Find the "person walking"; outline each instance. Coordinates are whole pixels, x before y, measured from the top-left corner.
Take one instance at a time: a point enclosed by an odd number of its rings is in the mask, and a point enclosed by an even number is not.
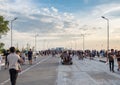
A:
[[[16,49],[15,51],[15,47],[10,47],[10,53],[7,58],[7,59],[9,63],[9,71],[10,77],[11,85],[16,85],[17,76],[18,76],[19,65],[18,60],[19,62],[23,62],[23,61],[20,57],[20,56],[15,53]]]
[[[24,66],[25,62],[25,57],[26,59],[25,51],[23,49],[21,53],[21,58],[22,58],[24,62],[22,63]]]
[[[18,59],[18,70],[19,68],[18,72],[21,72],[22,71],[21,64],[22,64]],[[21,52],[18,50],[17,49],[16,53],[19,57],[20,55],[20,59],[21,58],[20,54],[21,56]]]
[[[110,52],[108,52],[108,58],[107,56],[109,63],[109,67],[110,71],[114,72],[114,59],[115,55],[114,54],[114,50],[112,48]]]
[[[32,57],[33,53],[31,49],[28,51],[28,56],[29,64],[32,65]]]
[[[5,58],[5,69],[7,69],[9,64],[7,58],[7,57],[9,54],[9,50],[7,50],[7,52],[6,50],[4,54]]]
[[[118,65],[118,69],[117,69],[119,72],[120,68],[120,51],[118,51],[116,56]]]

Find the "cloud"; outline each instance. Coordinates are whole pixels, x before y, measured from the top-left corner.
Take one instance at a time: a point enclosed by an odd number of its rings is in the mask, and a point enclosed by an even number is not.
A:
[[[115,7],[105,12],[105,14],[106,14],[113,17],[117,18],[120,17],[120,6],[116,6],[118,7]]]
[[[2,15],[7,16],[7,19],[8,17],[10,21],[11,20],[13,19],[11,18],[18,17],[18,21],[17,19],[14,23],[14,30],[16,30],[22,32],[34,32],[45,33],[49,33],[53,32],[54,29],[54,32],[58,33],[63,32],[74,32],[74,31],[75,29],[77,33],[78,32],[81,30],[79,28],[78,30],[79,24],[78,20],[76,20],[73,14],[65,12],[66,13],[60,13],[58,9],[52,6],[51,8],[39,8],[33,4],[29,2],[27,1],[29,0],[24,1],[18,0],[14,0],[14,2],[12,3],[8,1],[6,1],[7,5],[5,3],[2,5],[0,4],[3,8],[0,9],[0,11],[3,10],[5,11],[0,13],[5,13]],[[7,15],[3,15],[6,13]],[[73,28],[74,30],[72,30]],[[7,13],[6,12],[7,10]]]
[[[107,30],[106,25],[107,25],[105,20],[100,17],[103,16],[104,16],[108,18],[110,22],[110,32],[111,34],[114,30],[118,30],[115,28],[120,28],[119,24],[120,20],[119,18],[120,16],[120,5],[118,0],[118,2],[116,1],[114,2],[112,1],[108,3],[99,4],[95,6],[93,6],[90,10],[86,11],[82,11],[83,14],[81,16],[81,12],[77,14],[77,18],[81,19],[80,20],[79,24],[80,23],[81,24],[79,28],[80,29],[84,31],[82,32],[90,33],[94,35],[97,35],[95,36],[97,40],[97,37],[102,37],[103,39],[105,35],[106,37],[106,30],[107,32],[106,28]]]
[[[51,7],[52,11],[55,13],[59,12],[57,11],[59,10],[54,7]]]
[[[120,9],[120,4],[118,3],[110,3],[108,4],[96,5],[98,6],[94,7],[92,13],[91,11],[92,15],[92,16],[101,15],[109,16],[113,16],[116,15],[114,16],[119,15],[120,11],[119,13]]]
[[[49,7],[46,7],[38,6],[30,1],[34,1],[32,0],[23,0],[25,1],[19,0],[0,0],[0,11],[1,15],[6,16],[4,17],[8,20],[12,20],[14,17],[18,17],[18,19],[17,20],[13,22],[13,29],[16,36],[15,39],[20,42],[21,42],[21,38],[24,41],[28,42],[33,41],[30,43],[33,43],[34,35],[36,33],[40,34],[39,38],[37,39],[41,40],[45,39],[50,40],[60,40],[60,39],[64,41],[65,40],[76,40],[78,39],[82,36],[80,35],[85,33],[87,34],[91,34],[87,36],[92,40],[93,39],[97,40],[99,36],[99,39],[105,38],[106,34],[106,22],[101,19],[102,14],[103,15],[109,18],[110,18],[111,21],[113,21],[110,27],[111,30],[110,31],[114,33],[115,33],[116,28],[119,28],[119,26],[114,26],[120,22],[114,18],[119,17],[120,13],[120,8],[119,3],[106,3],[97,5],[90,8],[90,10],[81,12],[76,14],[77,13],[72,13],[62,12],[54,6]],[[10,39],[10,35],[9,32],[7,38],[8,39],[4,40],[7,44],[7,41],[5,40]],[[87,4],[91,1],[87,0],[85,0],[83,1]]]

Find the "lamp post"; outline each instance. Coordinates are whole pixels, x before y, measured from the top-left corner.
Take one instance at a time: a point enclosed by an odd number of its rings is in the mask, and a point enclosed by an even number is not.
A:
[[[14,21],[19,18],[15,17],[12,21],[11,19],[11,48],[13,44],[13,36],[12,33],[13,35],[12,30],[13,25],[12,27]]]
[[[104,19],[107,20],[107,52],[109,49],[109,19],[103,16],[100,16]]]

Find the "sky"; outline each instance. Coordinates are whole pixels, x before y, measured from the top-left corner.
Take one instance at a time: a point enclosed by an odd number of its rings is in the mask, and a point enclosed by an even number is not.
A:
[[[17,17],[17,20],[13,21],[13,28],[12,26],[13,32],[13,46],[17,46],[21,49],[22,48],[26,48],[28,44],[31,48],[35,46],[35,37],[36,35],[36,49],[38,50],[52,48],[57,47],[61,47],[77,49],[83,49],[83,34],[85,35],[84,38],[85,49],[106,49],[107,47],[107,20],[106,20],[100,17],[104,16],[109,19],[109,23],[110,43],[110,48],[119,49],[120,49],[120,37],[119,39],[120,33],[120,23],[119,25],[120,19],[120,0],[69,0],[0,0],[0,15],[4,16],[6,20],[10,21]],[[5,43],[5,48],[9,48],[11,44],[11,37],[10,30],[5,36],[4,34],[0,40],[1,41]],[[11,26],[9,23],[9,27],[11,30]]]

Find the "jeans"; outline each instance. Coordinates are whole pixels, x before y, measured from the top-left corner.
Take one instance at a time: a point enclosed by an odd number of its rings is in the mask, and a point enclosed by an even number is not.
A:
[[[114,71],[114,61],[109,61],[109,65],[110,71]]]
[[[17,70],[13,69],[10,69],[9,71],[10,77],[11,85],[16,85],[16,82],[18,74]]]

